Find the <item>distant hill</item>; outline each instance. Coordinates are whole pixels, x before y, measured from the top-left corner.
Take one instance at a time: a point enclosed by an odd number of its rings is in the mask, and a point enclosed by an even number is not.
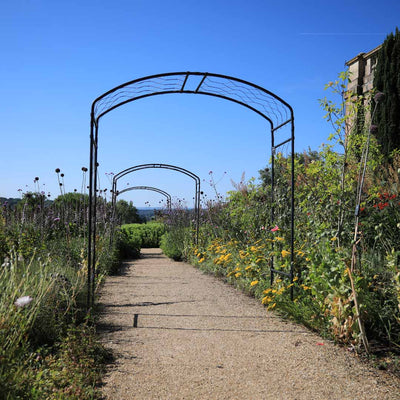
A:
[[[153,208],[147,207],[145,208],[137,208],[137,210],[139,217],[143,220],[148,221],[152,219],[156,210],[160,210],[162,208]]]
[[[19,198],[8,198],[0,197],[0,205],[4,205],[5,204],[12,209],[23,199]],[[53,200],[50,200],[46,198],[44,204],[46,206],[47,206],[52,203],[53,203]]]
[[[6,198],[0,197],[0,204],[3,205],[6,203],[9,207],[13,208],[17,203],[21,201],[21,199],[19,198]]]

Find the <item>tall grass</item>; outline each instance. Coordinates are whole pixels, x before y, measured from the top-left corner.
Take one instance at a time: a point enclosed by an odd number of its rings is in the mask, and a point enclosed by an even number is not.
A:
[[[60,177],[61,195],[52,204],[40,190],[24,193],[21,201],[13,208],[3,203],[0,216],[0,399],[92,399],[101,397],[96,388],[107,353],[97,341],[93,323],[93,315],[88,315],[86,308],[87,254],[87,224],[88,206],[87,195],[76,193],[64,193],[64,176]],[[110,248],[110,206],[103,198],[99,198],[97,214],[98,226],[96,270],[98,274],[97,283],[101,283],[103,276],[115,268],[119,261],[119,254],[115,246]],[[36,185],[39,178],[35,178]]]

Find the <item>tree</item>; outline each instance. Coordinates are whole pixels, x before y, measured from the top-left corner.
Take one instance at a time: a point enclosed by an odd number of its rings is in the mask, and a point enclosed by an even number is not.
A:
[[[87,194],[83,194],[75,192],[69,192],[62,195],[60,195],[54,200],[54,204],[57,206],[63,205],[65,206],[67,205],[74,208],[79,207],[83,205],[88,205],[89,201],[89,197]]]
[[[300,165],[305,165],[313,161],[319,160],[320,158],[318,151],[313,150],[309,147],[307,151],[304,150],[302,153],[297,152],[294,154],[295,160],[297,160]],[[260,175],[259,177],[264,187],[270,187],[272,180],[272,170],[269,166],[258,171]],[[282,175],[282,171],[280,171],[281,165],[275,165],[274,176],[275,182]]]
[[[138,208],[134,207],[132,201],[128,202],[124,200],[119,200],[116,204],[116,209],[117,217],[120,221],[121,224],[138,223],[142,222],[138,214],[137,209]]]
[[[391,33],[387,37],[378,53],[377,62],[374,78],[374,86],[377,91],[384,93],[384,97],[378,103],[376,112],[377,130],[377,139],[384,156],[389,159],[392,151],[400,148],[400,30],[396,28],[395,34]]]

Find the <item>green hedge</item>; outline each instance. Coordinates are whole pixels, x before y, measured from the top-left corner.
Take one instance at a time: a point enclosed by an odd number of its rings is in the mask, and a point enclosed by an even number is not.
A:
[[[165,227],[164,223],[154,222],[143,224],[130,224],[122,225],[121,229],[124,233],[125,231],[129,237],[139,237],[141,242],[140,247],[145,248],[158,248],[160,245],[161,237],[165,231]]]

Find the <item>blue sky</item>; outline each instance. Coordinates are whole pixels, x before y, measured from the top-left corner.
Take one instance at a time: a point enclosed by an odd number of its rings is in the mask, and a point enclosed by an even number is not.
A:
[[[90,105],[101,94],[127,81],[154,74],[179,71],[199,71],[228,75],[249,81],[276,93],[293,107],[295,119],[296,150],[317,149],[330,133],[330,125],[325,121],[318,100],[326,95],[324,85],[344,70],[346,61],[379,45],[400,23],[400,1],[394,0],[351,2],[346,1],[324,2],[319,0],[289,1],[248,0],[160,1],[130,0],[97,1],[1,0],[0,5],[0,130],[1,136],[0,197],[19,197],[19,190],[35,190],[33,180],[38,175],[41,189],[56,197],[59,191],[55,169],[60,168],[64,174],[66,191],[80,190],[82,185],[81,166],[89,166]],[[269,127],[258,115],[236,104],[206,96],[166,95],[138,101],[115,110],[102,119],[100,128],[99,163],[100,188],[110,188],[108,173],[145,163],[164,163],[186,168],[201,177],[204,191],[212,198],[213,192],[209,184],[210,170],[220,193],[233,189],[231,181],[239,182],[244,171],[249,179],[268,163],[270,148]],[[138,185],[157,187],[189,202],[194,193],[194,183],[188,178],[175,172],[156,169],[137,172],[121,183],[121,188]],[[148,201],[155,207],[163,197],[152,192],[130,191],[123,197],[141,207]]]

